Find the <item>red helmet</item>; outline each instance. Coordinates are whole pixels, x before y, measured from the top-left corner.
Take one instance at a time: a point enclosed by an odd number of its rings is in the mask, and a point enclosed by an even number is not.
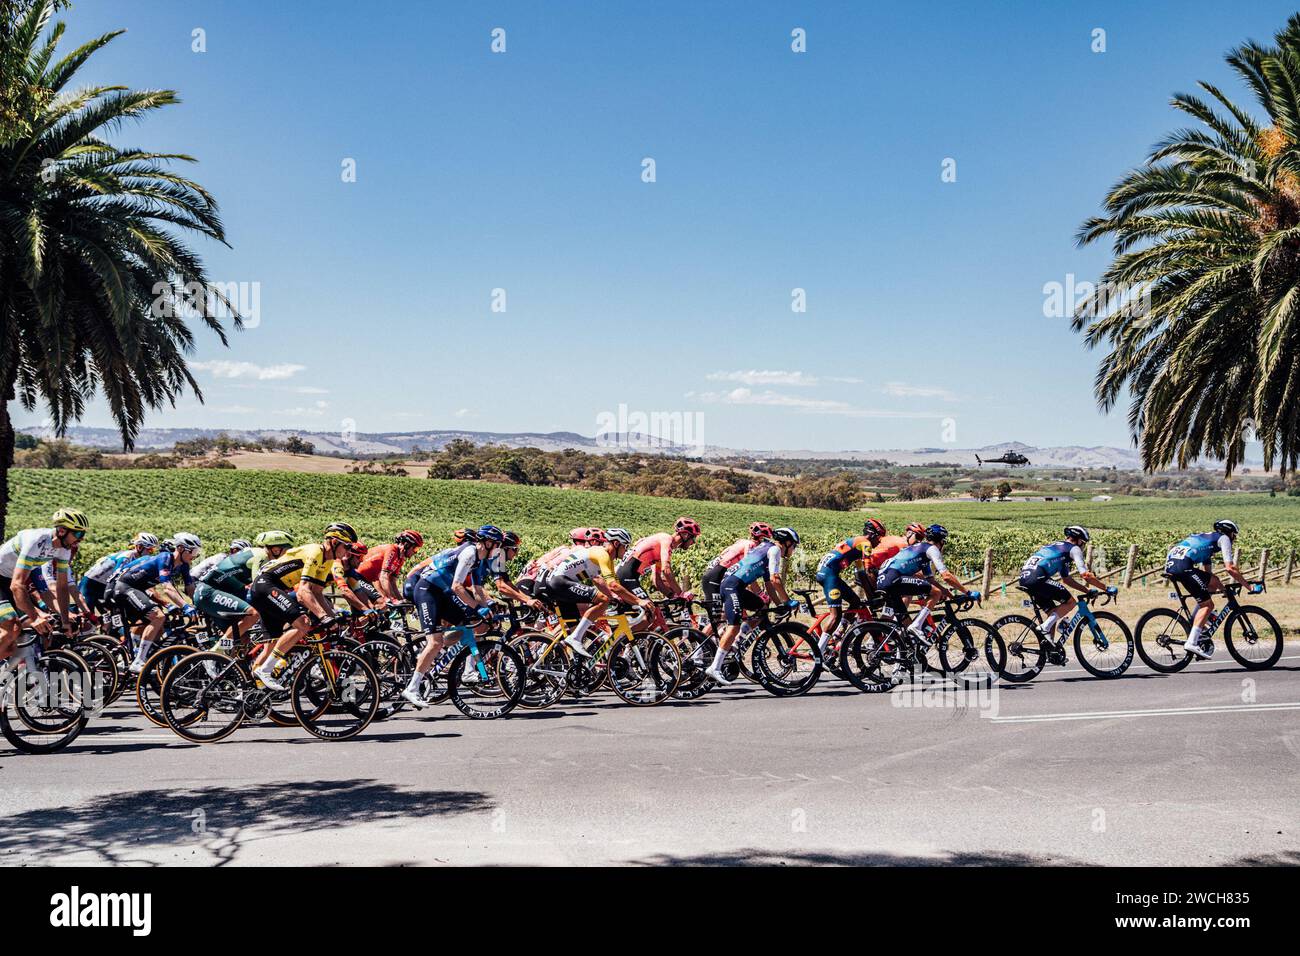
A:
[[[601,528],[590,528],[586,530],[586,536],[583,543],[592,546],[599,546],[604,545],[607,541],[605,533]]]
[[[578,527],[573,529],[569,533],[569,537],[572,542],[576,544],[581,544],[585,543],[592,529],[588,527]]]
[[[676,533],[686,534],[692,537],[698,537],[700,534],[700,527],[697,522],[688,517],[680,517],[675,521],[674,529]]]
[[[348,553],[354,557],[362,557],[368,552],[368,545],[358,541],[359,542],[351,543],[348,547]]]
[[[749,531],[751,538],[757,541],[762,541],[772,538],[774,528],[770,524],[763,522],[755,522],[751,524]]]
[[[470,529],[462,528],[454,531],[452,536],[455,543],[460,544],[472,539]]]
[[[418,531],[408,529],[400,532],[395,538],[395,544],[402,545],[416,550],[424,546],[424,540],[422,536]]]
[[[926,535],[926,527],[919,523],[913,522],[906,527],[906,532],[924,539]]]
[[[878,520],[870,517],[864,524],[863,533],[866,535],[872,535],[878,537],[886,535],[886,528],[884,524]]]

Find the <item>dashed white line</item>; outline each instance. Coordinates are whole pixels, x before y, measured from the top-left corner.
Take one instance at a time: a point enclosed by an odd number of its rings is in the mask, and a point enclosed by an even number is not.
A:
[[[1223,713],[1243,713],[1300,710],[1300,702],[1203,706],[1193,706],[1177,708],[1159,708],[1135,710],[1101,711],[1067,713],[1000,716],[989,718],[993,723],[1018,723],[1139,717],[1178,716]]]

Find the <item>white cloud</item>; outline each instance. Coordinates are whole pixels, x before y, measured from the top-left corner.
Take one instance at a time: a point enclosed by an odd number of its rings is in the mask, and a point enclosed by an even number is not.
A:
[[[287,379],[305,370],[306,366],[288,363],[264,366],[249,362],[240,362],[225,360],[190,362],[192,368],[210,372],[215,378],[252,378],[262,381]]]
[[[306,416],[319,417],[325,415],[325,410],[329,407],[329,403],[325,401],[317,401],[311,406],[282,409],[276,412],[277,415],[290,416]]]
[[[705,377],[711,381],[736,382],[747,386],[764,385],[781,385],[801,387],[809,387],[828,382],[833,383],[861,383],[862,379],[854,377],[820,377],[800,371],[786,370],[751,370],[717,371],[709,374]]]
[[[461,408],[454,413],[456,417],[461,418],[467,417],[472,414],[471,409],[467,408]]]
[[[840,400],[814,399],[767,390],[757,391],[742,387],[723,393],[703,393],[700,397],[704,402],[749,406],[783,407],[806,413],[815,413],[864,418],[893,419],[924,419],[940,417],[935,413],[914,411],[905,412],[879,409],[862,408]]]
[[[949,390],[940,386],[924,385],[896,382],[888,382],[881,388],[882,393],[895,397],[909,397],[938,398],[949,401],[957,400],[956,395]]]

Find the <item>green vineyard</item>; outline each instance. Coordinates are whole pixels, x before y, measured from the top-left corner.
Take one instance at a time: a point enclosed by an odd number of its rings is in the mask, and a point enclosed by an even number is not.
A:
[[[1229,516],[1243,527],[1241,543],[1248,560],[1257,559],[1259,548],[1271,548],[1277,562],[1300,545],[1300,498],[1235,495],[1187,499],[1130,498],[1101,502],[968,502],[878,505],[860,513],[773,508],[478,482],[371,476],[213,470],[91,471],[17,469],[11,473],[12,500],[5,535],[25,527],[45,525],[56,506],[76,506],[91,515],[93,527],[84,547],[85,560],[120,547],[135,531],[150,530],[163,535],[190,529],[212,544],[275,527],[309,540],[331,520],[351,520],[368,542],[384,541],[406,526],[424,532],[431,548],[441,548],[455,528],[490,521],[523,534],[522,561],[562,541],[566,531],[577,525],[625,526],[636,536],[669,527],[677,515],[690,514],[704,526],[702,541],[679,559],[691,580],[697,580],[707,561],[757,519],[795,527],[804,539],[797,566],[802,577],[810,578],[821,555],[841,536],[859,532],[864,515],[878,516],[894,532],[912,521],[944,523],[950,530],[949,563],[963,576],[977,574],[990,547],[999,574],[1014,570],[1034,548],[1059,535],[1065,523],[1082,523],[1093,532],[1095,563],[1106,569],[1123,565],[1130,544],[1139,545],[1138,567],[1148,568],[1161,561],[1170,545],[1188,532],[1207,530],[1215,519]]]

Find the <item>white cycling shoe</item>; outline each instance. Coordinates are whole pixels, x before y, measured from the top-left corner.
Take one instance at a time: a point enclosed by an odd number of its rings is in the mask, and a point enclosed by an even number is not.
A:
[[[711,665],[710,667],[706,668],[704,672],[706,676],[720,686],[729,686],[732,682],[728,679],[717,669]]]
[[[1199,642],[1194,644],[1189,641],[1184,646],[1187,653],[1198,657],[1202,659],[1210,659],[1213,653],[1204,649]]]
[[[569,637],[564,639],[563,643],[581,657],[590,659],[592,656],[583,645],[580,639]]]
[[[128,668],[128,672],[132,674],[138,674],[143,671],[145,664],[143,661],[133,660]]]
[[[268,689],[277,692],[282,692],[287,688],[268,670],[264,668],[258,668],[252,675]]]
[[[418,691],[407,688],[401,692],[402,698],[421,710],[428,706],[428,702],[423,699]]]

